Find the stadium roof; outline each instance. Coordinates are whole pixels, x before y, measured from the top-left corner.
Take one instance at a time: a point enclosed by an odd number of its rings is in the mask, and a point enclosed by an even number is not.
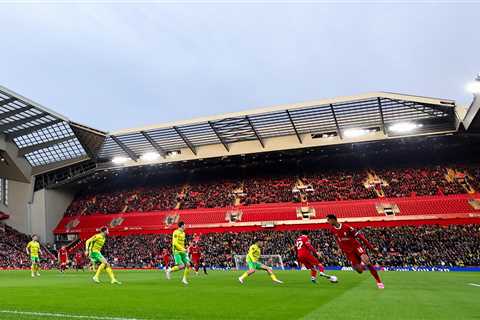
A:
[[[93,156],[98,150],[105,137],[105,133],[73,122],[65,117],[34,102],[0,85],[0,133],[4,135],[5,139],[14,143],[18,148],[18,156],[24,157],[32,167],[39,167],[61,162],[67,164],[87,159]]]
[[[455,102],[451,100],[382,92],[378,92],[272,107],[176,122],[108,133],[81,125],[22,96],[0,86],[0,133],[18,147],[18,156],[25,157],[33,168],[32,174],[46,172],[87,160],[96,162],[102,168],[118,167],[111,160],[120,156],[128,162],[121,165],[136,165],[150,163],[180,161],[261,152],[357,142],[362,140],[354,135],[366,133],[368,141],[415,135],[429,135],[456,131],[460,122],[456,113]],[[414,130],[410,132],[394,130],[393,124],[415,124]],[[159,160],[145,162],[141,155],[150,154],[158,155]]]
[[[418,127],[411,133],[415,135],[456,131],[459,122],[455,110],[455,102],[451,100],[414,96],[383,92],[375,92],[360,95],[278,106],[243,112],[233,113],[191,120],[124,130],[110,133],[107,138],[98,155],[99,159],[110,160],[115,157],[126,157],[136,161],[144,154],[154,152],[160,154],[164,159],[171,151],[188,150],[195,156],[200,156],[197,150],[203,146],[221,145],[225,154],[229,153],[233,144],[246,141],[257,141],[260,151],[266,148],[266,141],[271,138],[290,136],[296,137],[297,143],[301,145],[309,138],[325,135],[329,138],[333,135],[338,137],[340,143],[348,142],[344,135],[359,129],[377,129],[390,138],[406,134],[393,131],[390,125],[401,122],[414,122]]]

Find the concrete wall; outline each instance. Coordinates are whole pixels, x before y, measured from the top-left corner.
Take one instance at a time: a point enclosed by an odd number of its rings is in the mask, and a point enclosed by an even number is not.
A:
[[[32,186],[28,183],[17,182],[9,179],[8,184],[8,206],[4,206],[3,204],[0,204],[0,210],[10,215],[10,218],[4,221],[9,225],[21,232],[29,234],[30,233],[29,226],[28,203],[31,198]]]
[[[67,190],[47,189],[43,189],[35,192],[33,202],[30,206],[31,228],[31,232],[39,235],[42,242],[48,242],[52,243],[54,241],[53,230],[61,219],[65,211],[73,199],[74,195],[73,191]]]

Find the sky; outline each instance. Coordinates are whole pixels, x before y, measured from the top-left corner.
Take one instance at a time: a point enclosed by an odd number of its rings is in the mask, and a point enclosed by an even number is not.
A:
[[[464,88],[480,71],[480,1],[459,1],[443,2],[429,1],[401,3],[397,1],[378,2],[347,1],[340,3],[325,1],[282,2],[268,1],[229,2],[93,1],[78,2],[64,1],[0,1],[0,84],[66,116],[70,119],[98,129],[109,131],[283,104],[364,93],[374,91],[385,91],[453,99],[462,105],[469,105],[472,96]]]

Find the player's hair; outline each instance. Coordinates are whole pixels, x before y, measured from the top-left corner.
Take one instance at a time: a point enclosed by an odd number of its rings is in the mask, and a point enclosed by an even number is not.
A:
[[[109,229],[105,226],[101,228],[100,230],[101,232],[105,232]]]
[[[181,221],[179,222],[178,223],[178,227],[180,228],[184,226],[186,224],[182,221]]]
[[[330,219],[337,220],[337,219],[336,215],[332,214],[329,214],[325,217],[328,219]]]
[[[37,234],[32,234],[31,238],[38,237]]]

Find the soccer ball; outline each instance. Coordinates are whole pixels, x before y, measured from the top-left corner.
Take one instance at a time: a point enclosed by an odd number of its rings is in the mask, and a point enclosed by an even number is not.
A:
[[[338,283],[338,278],[335,276],[331,276],[329,280],[331,283]]]

